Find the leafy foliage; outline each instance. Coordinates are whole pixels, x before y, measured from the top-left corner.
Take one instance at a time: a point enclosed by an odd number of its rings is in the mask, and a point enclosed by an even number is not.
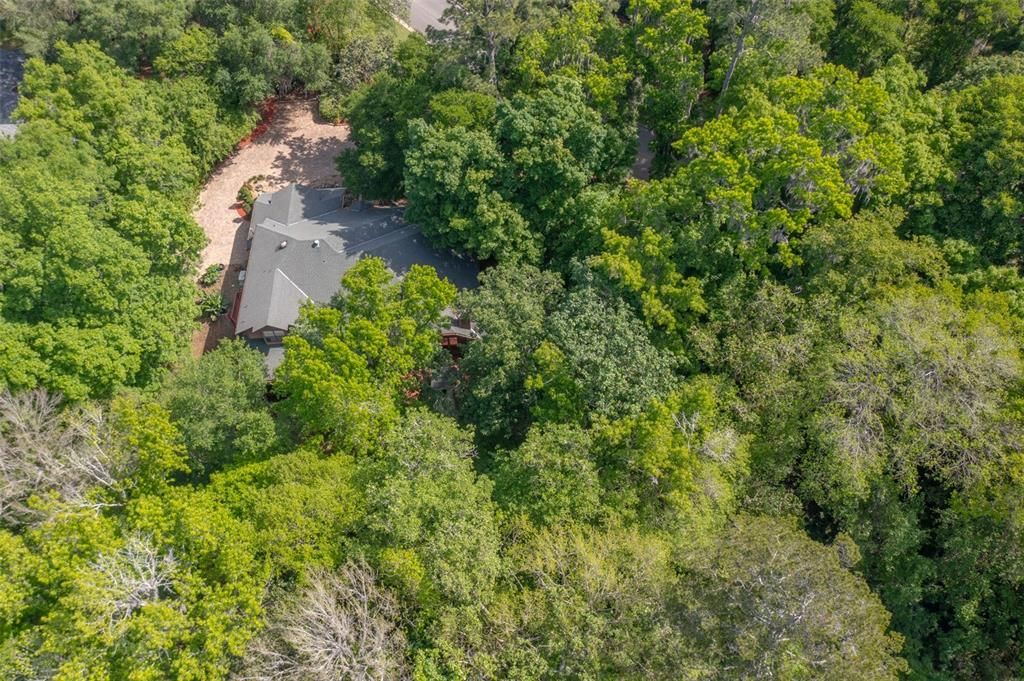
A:
[[[0,147],[0,171],[6,191],[0,205],[6,254],[3,259],[2,323],[10,350],[0,364],[0,382],[16,390],[41,385],[76,399],[94,395],[110,395],[120,385],[144,384],[156,377],[180,349],[176,339],[190,332],[193,313],[189,276],[203,239],[186,206],[199,175],[191,153],[157,110],[158,95],[148,84],[132,79],[93,46],[60,44],[57,63],[29,62],[18,115],[26,120],[16,139]]]
[[[841,557],[842,546],[825,547],[812,542],[791,525],[772,520],[739,517],[715,550],[697,560],[695,587],[697,602],[714,603],[713,610],[721,614],[698,625],[724,658],[717,669],[727,666],[726,678],[753,678],[770,675],[787,675],[831,679],[897,679],[907,664],[893,654],[901,648],[900,636],[885,633],[890,615],[863,581],[843,568]]]
[[[624,143],[617,130],[602,123],[600,116],[586,105],[580,86],[568,79],[552,79],[550,86],[534,95],[518,95],[498,106],[493,134],[460,127],[445,128],[416,121],[410,125],[411,144],[406,157],[405,187],[411,203],[408,217],[422,224],[427,234],[445,245],[481,258],[536,261],[542,256],[571,252],[572,244],[592,240],[594,206],[601,203],[601,189],[591,188],[595,181],[613,179],[622,171]]]
[[[169,378],[160,394],[160,401],[168,410],[181,432],[191,458],[190,467],[194,475],[202,476],[229,464],[257,459],[275,448],[275,425],[265,398],[267,377],[262,355],[246,347],[240,339],[221,342],[216,349],[199,360],[191,360]]]
[[[302,436],[321,435],[344,450],[372,450],[397,415],[395,402],[414,377],[414,372],[427,366],[437,351],[435,338],[442,313],[454,298],[454,287],[426,266],[414,266],[401,282],[391,283],[392,275],[380,258],[366,258],[346,273],[342,280],[342,290],[330,307],[305,307],[300,315],[298,332],[285,338],[286,358],[277,373],[276,388],[283,401],[280,409],[294,424]]]
[[[0,3],[0,40],[30,51],[14,140],[0,140],[0,679],[153,680],[411,678],[417,681],[583,679],[1012,679],[1024,674],[1021,407],[1024,282],[1021,277],[1022,12],[1018,0],[682,0],[450,2],[445,26],[406,38],[394,26],[405,4],[359,0],[34,0]],[[352,142],[337,165],[355,197],[399,202],[431,243],[479,260],[479,287],[461,293],[424,266],[396,278],[380,259],[367,258],[348,271],[329,305],[308,303],[284,343],[284,360],[270,378],[262,356],[233,340],[190,362],[180,356],[196,314],[195,263],[203,240],[189,215],[198,185],[255,122],[254,103],[291,91],[320,92],[323,115],[349,122]],[[439,336],[453,310],[462,328]]]

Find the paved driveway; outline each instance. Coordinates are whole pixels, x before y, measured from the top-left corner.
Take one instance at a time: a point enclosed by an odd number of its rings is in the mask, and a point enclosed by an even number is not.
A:
[[[17,88],[22,78],[25,57],[23,53],[18,50],[4,48],[0,47],[0,124],[12,123],[11,116],[18,102]]]
[[[421,33],[425,33],[426,28],[432,25],[436,27],[441,27],[440,17],[447,5],[447,0],[412,0],[410,8],[410,19],[409,23],[413,29]]]
[[[315,100],[286,100],[278,103],[275,115],[267,131],[260,137],[232,155],[209,178],[200,195],[194,217],[210,240],[202,255],[201,270],[211,264],[244,265],[247,259],[246,247],[248,224],[237,212],[237,192],[245,181],[254,176],[265,175],[272,190],[293,182],[316,186],[336,186],[341,183],[334,164],[335,158],[348,143],[348,126],[326,123],[317,116]]]

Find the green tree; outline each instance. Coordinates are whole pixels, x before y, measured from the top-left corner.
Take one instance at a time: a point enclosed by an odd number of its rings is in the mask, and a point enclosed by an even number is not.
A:
[[[687,132],[674,146],[685,161],[670,177],[629,187],[605,222],[611,228],[603,232],[604,248],[589,260],[600,280],[608,282],[636,307],[646,325],[655,331],[660,344],[678,351],[684,347],[676,335],[685,332],[724,283],[747,274],[759,277],[775,272],[782,273],[800,263],[799,241],[807,227],[850,216],[854,199],[844,179],[837,158],[826,153],[819,142],[805,135],[801,119],[754,92],[742,106]]]
[[[517,260],[521,258],[537,261],[540,251],[539,240],[517,208],[502,193],[510,171],[495,142],[486,132],[470,131],[460,127],[448,129],[431,126],[420,120],[410,123],[410,148],[407,152],[404,184],[410,203],[407,213],[409,220],[422,224],[426,234],[437,243],[485,259]]]
[[[986,640],[965,610],[965,595],[1001,583],[993,573],[948,570],[940,555],[947,540],[956,543],[976,525],[968,514],[958,526],[950,509],[951,502],[975,503],[973,493],[1012,463],[1020,422],[1015,413],[1006,411],[1019,383],[1020,361],[1016,344],[1017,323],[1008,313],[1006,296],[986,290],[964,296],[947,285],[937,290],[912,288],[878,301],[870,311],[841,318],[841,344],[833,353],[833,368],[815,414],[809,419],[811,446],[800,465],[800,494],[827,511],[831,528],[848,531],[861,548],[865,558],[862,569],[892,612],[896,629],[907,636],[907,655],[919,679],[953,671],[960,651],[982,645],[1004,650],[999,634]],[[946,518],[948,527],[932,520]],[[1006,565],[1011,570],[1014,562],[1008,555]]]
[[[266,398],[267,378],[263,355],[245,346],[242,340],[227,340],[200,359],[189,361],[170,377],[158,396],[182,434],[190,457],[190,468],[195,476],[203,478],[224,466],[253,460],[274,451],[277,437]]]
[[[807,447],[806,422],[822,400],[824,377],[828,375],[829,359],[835,351],[831,342],[835,321],[835,303],[823,296],[801,298],[784,285],[747,278],[737,278],[721,288],[710,302],[708,318],[688,333],[693,353],[707,372],[726,378],[733,387],[741,407],[736,409],[738,432],[750,434],[750,474],[744,494],[746,508],[772,514],[801,512],[800,500],[784,482],[792,478],[800,455]]]
[[[404,195],[403,173],[405,166],[405,152],[410,143],[409,121],[424,116],[431,98],[435,93],[431,72],[434,55],[420,36],[410,36],[399,45],[392,65],[369,82],[359,87],[344,99],[339,112],[349,123],[353,148],[345,150],[337,159],[338,168],[349,188],[358,195],[373,199],[394,200]]]
[[[207,499],[185,493],[166,498],[142,497],[123,520],[87,513],[61,516],[25,535],[25,542],[39,559],[33,575],[35,601],[49,604],[45,623],[30,617],[20,622],[18,634],[7,642],[6,653],[19,660],[25,673],[62,675],[71,678],[124,678],[143,677],[191,680],[223,678],[257,626],[261,584],[259,571],[251,558],[251,536],[249,530]]]
[[[483,602],[494,587],[500,566],[494,504],[491,500],[492,482],[473,470],[473,447],[471,434],[460,429],[455,422],[420,409],[409,411],[381,447],[381,453],[368,468],[367,498],[368,514],[366,521],[367,540],[376,553],[376,561],[383,580],[394,587],[410,602],[430,613],[441,604],[465,605]]]
[[[218,94],[208,81],[196,76],[183,76],[162,81],[159,105],[161,112],[181,134],[182,140],[194,156],[195,166],[203,173],[208,173],[233,151],[238,141],[248,132],[255,120],[253,113],[227,110],[220,105]]]
[[[903,638],[888,631],[890,615],[861,578],[847,570],[841,546],[826,547],[811,541],[793,522],[742,516],[736,518],[715,549],[693,555],[693,579],[680,582],[708,645],[704,649],[715,672],[709,678],[750,679],[771,676],[796,679],[898,679],[908,666],[898,655]]]
[[[651,399],[667,392],[671,385],[674,362],[671,356],[653,346],[646,333],[630,309],[620,302],[600,295],[594,287],[584,286],[571,292],[550,316],[547,325],[547,341],[563,354],[565,369],[571,377],[578,402],[567,414],[547,414],[553,420],[570,419],[573,413],[584,415],[585,419],[614,418],[637,412]],[[532,373],[526,380],[542,398],[553,376],[543,374],[544,366],[535,360]]]
[[[564,10],[547,17],[518,38],[510,57],[509,80],[505,85],[505,91],[533,91],[545,87],[553,76],[569,77],[581,82],[589,104],[607,120],[627,122],[634,113],[628,110],[628,89],[631,76],[627,61],[622,55],[624,35],[620,22],[608,4],[597,0],[575,0]]]
[[[7,533],[0,542],[0,562],[7,563],[26,550],[32,558],[4,577],[2,667],[5,679],[47,674],[69,678],[162,678],[188,680],[222,678],[256,627],[264,577],[253,557],[250,529],[201,492],[174,486],[176,477],[187,470],[184,446],[167,413],[157,405],[117,400],[103,419],[91,418],[91,431],[73,425],[77,434],[68,440],[52,430],[61,419],[34,412],[47,438],[71,444],[73,451],[50,451],[49,460],[61,460],[65,477],[56,488],[38,489],[31,503],[41,514],[12,541]],[[78,499],[69,477],[76,472],[85,479],[84,493]],[[5,424],[5,435],[18,441],[19,424]],[[42,455],[46,444],[38,443],[36,453]]]
[[[836,161],[847,188],[854,196],[856,209],[900,203],[920,222],[941,200],[936,185],[950,181],[952,174],[945,158],[948,141],[941,104],[937,98],[921,92],[923,77],[899,57],[869,78],[860,79],[844,68],[828,65],[803,78],[781,77],[763,86],[771,101],[799,118],[803,133],[820,144],[824,153]]]
[[[904,54],[906,50],[904,37],[906,29],[903,17],[886,6],[894,3],[878,2],[874,0],[844,0],[838,4],[837,23],[833,33],[830,52],[836,62],[858,72],[862,75],[869,75],[886,64],[890,58],[898,54]]]
[[[460,365],[467,375],[467,381],[461,385],[459,405],[461,418],[474,424],[478,438],[488,447],[498,444],[510,446],[524,437],[529,424],[530,400],[523,388],[531,369],[531,355],[545,339],[547,317],[558,306],[563,294],[563,283],[559,275],[528,266],[500,265],[480,273],[480,288],[461,293],[457,304],[461,313],[474,321],[483,336],[470,345]]]
[[[802,243],[803,266],[800,280],[810,295],[833,294],[843,302],[854,303],[883,295],[893,287],[911,286],[916,283],[938,283],[950,276],[950,267],[936,243],[924,238],[902,239],[896,234],[904,219],[904,212],[895,208],[876,211],[864,211],[851,219],[813,227],[806,234]]]
[[[578,244],[596,241],[596,221],[604,205],[605,193],[598,183],[621,177],[625,165],[623,136],[617,130],[604,124],[597,112],[587,107],[580,84],[565,78],[551,78],[549,86],[533,95],[520,94],[498,104],[494,133],[456,128],[442,128],[415,121],[410,128],[412,142],[406,156],[405,185],[410,203],[409,218],[422,224],[426,233],[446,245],[486,259],[537,261],[544,256],[565,258],[578,250]]]
[[[466,616],[444,622],[440,639],[457,668],[481,679],[543,679],[563,676],[571,678],[678,679],[682,673],[692,678],[713,678],[698,675],[699,670],[710,671],[696,651],[674,596],[678,577],[672,565],[670,544],[657,536],[626,528],[597,529],[562,523],[525,538],[510,550],[513,575],[509,591],[485,609],[479,627],[471,627]]]
[[[252,527],[254,534],[253,555],[265,565],[276,585],[288,585],[311,569],[331,569],[339,565],[353,548],[353,537],[365,513],[365,494],[357,481],[358,469],[352,457],[342,454],[324,456],[311,446],[213,474],[205,491],[237,519]]]
[[[217,36],[212,30],[196,25],[191,25],[177,38],[166,42],[153,62],[154,69],[163,76],[170,78],[179,78],[185,76],[208,76],[215,65],[217,57]]]
[[[802,0],[798,2],[783,0],[709,0],[707,12],[715,27],[712,35],[717,48],[712,57],[712,67],[720,84],[718,98],[718,114],[722,112],[728,100],[726,96],[734,79],[741,83],[752,83],[765,77],[805,72],[822,63],[824,55],[823,45],[834,24],[834,0]]]
[[[76,0],[61,0],[54,2],[47,0],[24,0],[20,2],[8,2],[0,3],[0,22],[3,26],[4,33],[17,41],[27,55],[35,57],[44,55],[54,43],[67,34],[68,22],[74,18]]]
[[[133,70],[153,60],[159,54],[164,43],[172,42],[181,36],[191,11],[192,2],[188,0],[75,0],[73,20],[69,21],[69,40],[92,40],[100,44],[105,52],[115,58],[121,66]]]
[[[275,376],[275,389],[283,399],[279,409],[295,424],[301,436],[322,435],[343,451],[365,452],[373,449],[396,416],[396,401],[416,378],[414,372],[427,367],[440,348],[437,338],[442,312],[454,300],[455,286],[438,278],[433,268],[414,265],[401,281],[392,282],[393,276],[380,258],[365,258],[343,276],[341,290],[329,307],[308,305],[302,309],[296,331],[285,338],[286,355]]]
[[[678,352],[683,350],[681,339],[687,327],[708,309],[704,299],[702,281],[696,277],[681,274],[675,260],[677,249],[673,238],[644,226],[634,237],[608,229],[602,231],[603,247],[599,253],[588,258],[587,264],[595,274],[596,279],[634,306],[658,345],[669,348]]]
[[[1024,207],[1020,191],[1020,179],[1024,163],[1024,112],[1021,104],[1024,93],[1024,75],[993,77],[950,96],[955,118],[951,156],[955,174],[943,188],[944,204],[938,212],[938,228],[942,233],[961,237],[976,244],[985,256],[997,263],[1016,260],[1024,247],[1021,229]]]
[[[955,74],[975,51],[993,46],[1002,47],[1008,51],[1020,45],[1020,27],[1024,11],[1020,4],[1009,0],[980,0],[976,2],[965,0],[938,0],[924,5],[926,22],[920,38],[921,61],[932,84],[943,82]]]
[[[987,676],[1014,675],[1021,666],[1016,651],[1020,641],[1022,589],[1024,585],[1024,558],[1021,554],[1021,515],[1024,504],[1021,498],[1021,471],[1019,457],[1014,457],[1005,468],[974,488],[955,494],[943,519],[943,555],[937,566],[938,577],[946,587],[943,591],[951,625],[940,635],[939,658],[943,665],[962,677],[983,678]]]
[[[18,115],[26,120],[16,139],[0,150],[0,171],[6,191],[0,206],[7,252],[3,260],[2,322],[16,348],[8,356],[25,363],[4,369],[0,382],[14,388],[30,388],[40,384],[74,399],[95,395],[109,396],[120,385],[147,385],[179,354],[194,322],[193,290],[187,279],[204,238],[188,211],[198,179],[196,162],[171,126],[161,117],[154,85],[131,78],[91,44],[61,45],[55,63],[29,62],[23,83]]]
[[[601,508],[601,488],[589,433],[577,427],[561,425],[550,425],[531,429],[524,443],[514,450],[500,452],[496,457],[494,478],[496,483],[495,499],[513,513],[526,515],[535,526],[542,527],[572,522],[587,523],[597,518]]]
[[[432,41],[447,44],[464,64],[492,86],[497,85],[499,74],[499,61],[524,30],[529,16],[534,8],[531,0],[461,0],[446,4],[441,16],[442,28],[431,27],[429,33]]]
[[[510,200],[517,206],[533,232],[543,235],[546,255],[565,261],[594,242],[597,236],[595,223],[603,207],[605,190],[600,184],[621,181],[630,162],[625,131],[607,122],[588,105],[578,81],[553,77],[544,89],[530,95],[516,95],[499,104],[494,135],[499,148],[510,166],[509,175],[503,177]]]
[[[841,513],[869,493],[872,480],[885,474],[911,493],[932,479],[955,488],[983,476],[988,467],[998,465],[1012,446],[1016,425],[1001,416],[1007,394],[1020,379],[1021,364],[1004,298],[986,291],[960,300],[956,292],[918,288],[879,302],[868,314],[846,314],[841,320],[842,350],[835,358],[837,372],[814,424],[820,443],[819,456],[806,472],[805,485],[822,504]],[[970,411],[955,405],[971,403]]]
[[[497,100],[493,97],[483,93],[453,89],[438,93],[431,98],[428,106],[430,123],[445,127],[462,127],[468,130],[488,130],[494,125]]]
[[[693,546],[706,543],[736,508],[748,468],[748,440],[735,429],[725,409],[729,406],[722,388],[709,379],[701,377],[683,384],[666,396],[653,399],[641,413],[598,427],[597,446],[603,485],[621,513],[634,514],[648,526],[680,531],[680,542]]]
[[[330,56],[325,46],[295,37],[281,25],[265,25],[251,18],[244,23],[233,25],[224,32],[218,48],[218,67],[214,75],[214,81],[231,102],[238,107],[250,106],[274,94],[284,95],[292,91],[297,82],[301,82],[309,92],[319,90],[327,84],[330,71]]]
[[[691,114],[704,85],[704,67],[700,45],[707,36],[707,16],[692,5],[691,0],[677,0],[669,2],[638,0],[627,4],[629,20],[625,41],[631,63],[631,72],[642,82],[639,87],[640,117],[653,131],[658,154],[663,157],[671,153],[671,144],[678,139],[689,125]]]
[[[303,22],[312,36],[319,42],[326,46],[332,54],[340,54],[349,49],[361,39],[380,33],[394,31],[394,17],[407,18],[409,10],[408,2],[401,0],[389,0],[382,2],[371,2],[364,0],[312,0],[302,3],[301,10]]]

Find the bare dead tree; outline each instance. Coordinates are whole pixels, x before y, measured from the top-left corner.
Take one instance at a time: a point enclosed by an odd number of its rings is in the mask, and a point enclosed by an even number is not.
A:
[[[98,507],[112,503],[93,493],[96,489],[115,490],[119,481],[132,467],[131,461],[116,454],[117,448],[112,447],[103,414],[99,409],[88,407],[61,409],[61,398],[40,389],[13,395],[6,391],[0,393],[0,525],[17,526],[37,518],[40,512],[29,504],[31,497],[55,494],[64,503],[79,507],[85,506]]]
[[[410,678],[404,657],[405,637],[398,625],[399,608],[393,596],[378,586],[372,571],[363,561],[351,561],[336,573],[319,570],[310,574],[307,585],[294,600],[284,605],[263,634],[253,645],[249,667],[236,676],[237,681],[390,681]]]
[[[99,597],[97,611],[103,613],[104,620],[103,625],[108,631],[114,631],[136,611],[173,593],[173,581],[178,569],[178,562],[172,551],[161,553],[149,537],[134,534],[118,551],[101,555],[91,566],[94,577],[93,585]]]

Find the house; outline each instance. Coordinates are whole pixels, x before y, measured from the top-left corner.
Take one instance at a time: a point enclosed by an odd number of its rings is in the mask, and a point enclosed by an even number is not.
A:
[[[251,220],[251,244],[241,292],[236,299],[230,313],[237,334],[255,343],[268,345],[268,363],[273,368],[280,359],[282,338],[297,319],[301,305],[308,300],[327,304],[339,289],[341,277],[362,257],[377,256],[400,278],[414,264],[429,265],[459,288],[476,287],[478,270],[476,264],[451,252],[433,248],[418,227],[404,222],[402,209],[390,207],[344,207],[344,188],[313,188],[292,184],[278,191],[264,193],[254,202]]]

